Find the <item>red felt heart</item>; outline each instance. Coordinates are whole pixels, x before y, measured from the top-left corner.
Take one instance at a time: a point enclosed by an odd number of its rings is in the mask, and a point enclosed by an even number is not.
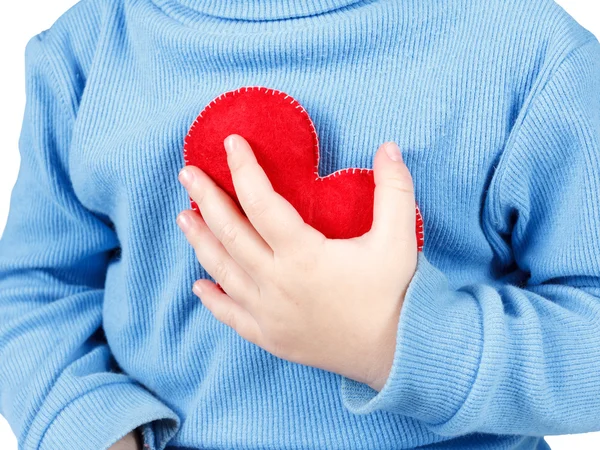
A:
[[[252,86],[223,93],[208,104],[197,117],[184,140],[184,164],[197,166],[210,176],[220,187],[232,197],[243,213],[234,188],[223,143],[227,136],[234,133],[243,136],[250,144],[258,162],[265,172],[275,190],[291,203],[307,223],[321,232],[327,237],[343,239],[360,236],[371,228],[373,218],[374,184],[373,170],[365,168],[345,168],[323,177],[318,175],[319,148],[318,137],[312,121],[303,107],[291,96],[278,90]],[[422,216],[416,205],[416,234],[418,250],[422,251],[424,237]],[[197,205],[190,196],[191,208],[199,212]]]

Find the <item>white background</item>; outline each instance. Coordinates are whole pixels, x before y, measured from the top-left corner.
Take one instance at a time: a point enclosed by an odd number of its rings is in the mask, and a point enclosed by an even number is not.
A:
[[[19,0],[2,3],[3,12],[0,16],[0,50],[3,61],[3,68],[0,72],[0,145],[1,152],[0,167],[0,234],[5,225],[9,207],[9,202],[11,190],[16,180],[19,164],[18,142],[23,116],[25,101],[24,72],[24,47],[29,38],[47,28],[63,13],[77,1],[74,0]],[[559,3],[585,27],[600,37],[600,5],[597,0],[558,0]],[[580,449],[585,450],[600,449],[600,433],[587,433],[589,434],[549,437],[547,439],[553,450],[569,450]],[[0,450],[17,450],[17,442],[7,422],[0,415]]]

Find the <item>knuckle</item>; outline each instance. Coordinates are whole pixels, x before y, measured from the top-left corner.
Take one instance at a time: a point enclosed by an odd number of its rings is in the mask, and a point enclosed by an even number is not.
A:
[[[296,248],[295,253],[289,255],[287,259],[291,265],[292,270],[296,273],[303,274],[307,274],[313,271],[318,266],[319,260],[319,254],[312,249],[302,248]]]
[[[236,227],[231,223],[225,223],[221,228],[219,239],[225,247],[229,247],[235,244],[238,236],[238,232]]]
[[[235,330],[236,328],[236,316],[233,309],[232,308],[228,308],[224,313],[223,319],[223,323]]]
[[[268,209],[268,205],[266,200],[262,198],[254,196],[250,196],[247,202],[248,206],[248,211],[252,216],[257,217],[261,217],[265,215]]]
[[[268,320],[263,322],[262,330],[263,342],[265,350],[280,358],[289,359],[293,357],[296,350],[297,344],[292,336],[292,332],[288,323],[277,315],[272,315]]]
[[[239,157],[229,157],[228,159],[228,163],[229,169],[232,174],[233,175],[237,174],[240,170],[244,168],[245,164],[243,158],[240,158],[238,154],[237,156]]]
[[[312,271],[315,266],[315,261],[311,259],[300,257],[302,258],[295,258],[290,261],[291,271],[292,271],[300,276],[304,276]]]
[[[229,272],[229,270],[227,266],[227,264],[222,261],[218,261],[215,265],[214,268],[213,273],[214,271],[214,277],[218,282],[222,287],[226,284]]]
[[[259,259],[257,258],[247,258],[244,262],[246,270],[249,275],[255,276],[259,277],[261,273],[263,273],[264,265],[265,264],[261,264]]]
[[[397,192],[405,194],[414,195],[414,188],[412,180],[410,176],[406,176],[402,175],[403,176],[392,177],[387,179],[385,186],[387,188]]]
[[[277,357],[284,358],[288,357],[288,353],[286,350],[286,345],[284,340],[280,336],[276,334],[275,336],[270,336],[269,340],[268,351]]]
[[[190,189],[190,195],[196,203],[200,209],[205,203],[206,195],[205,189],[201,188],[201,187],[197,181],[194,181],[194,183]]]

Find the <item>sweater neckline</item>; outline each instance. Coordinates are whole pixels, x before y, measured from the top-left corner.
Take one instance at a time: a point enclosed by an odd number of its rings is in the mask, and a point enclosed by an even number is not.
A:
[[[280,20],[297,18],[326,13],[357,3],[362,0],[177,0],[177,2],[188,8],[207,15],[224,19],[258,21],[271,20]]]

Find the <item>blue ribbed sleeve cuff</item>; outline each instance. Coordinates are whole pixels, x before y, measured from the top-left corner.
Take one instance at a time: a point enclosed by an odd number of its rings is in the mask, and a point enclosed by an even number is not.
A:
[[[399,322],[393,364],[385,384],[379,392],[363,383],[342,376],[341,395],[344,407],[356,414],[365,414],[380,410],[412,417],[430,424],[441,424],[449,420],[460,408],[465,401],[474,382],[482,350],[482,322],[480,309],[475,298],[468,293],[450,288],[447,277],[427,260],[420,251],[415,273],[407,290]]]
[[[132,383],[122,382],[102,385],[76,398],[60,411],[45,431],[40,442],[39,450],[57,450],[106,449],[135,428],[145,424],[152,427],[155,443],[153,450],[162,450],[177,431],[180,425],[180,420],[174,412],[141,386]]]

